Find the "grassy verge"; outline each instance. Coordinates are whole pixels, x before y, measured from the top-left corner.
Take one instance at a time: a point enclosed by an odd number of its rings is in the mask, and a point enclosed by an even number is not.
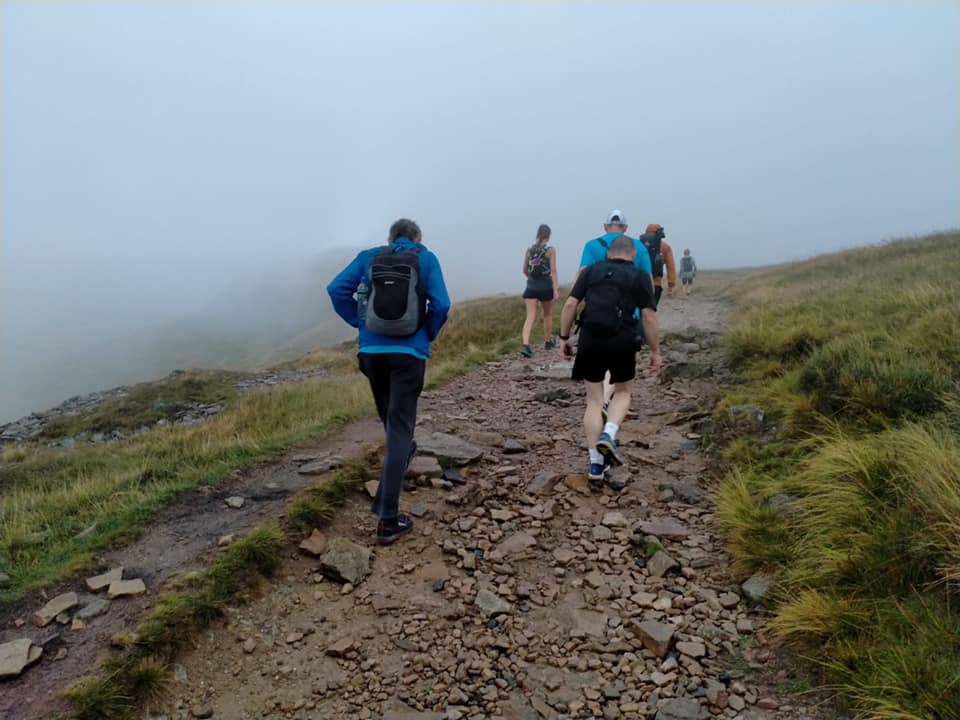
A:
[[[275,525],[265,525],[257,528],[222,552],[203,573],[192,579],[186,589],[162,594],[148,617],[142,621],[134,633],[114,639],[121,649],[102,663],[95,674],[81,679],[62,692],[74,705],[78,720],[125,720],[136,716],[140,708],[159,698],[169,686],[171,675],[170,666],[181,650],[189,645],[197,634],[222,616],[227,605],[243,602],[249,591],[263,579],[272,576],[279,566],[286,543],[285,532]],[[296,538],[313,527],[322,527],[332,519],[336,511],[369,475],[375,452],[361,460],[349,462],[291,500],[286,517],[286,532]]]
[[[725,341],[728,359],[743,381],[718,406],[717,420],[733,439],[725,451],[729,473],[718,489],[718,517],[740,572],[772,571],[779,581],[771,601],[774,630],[819,665],[827,682],[842,691],[860,717],[908,720],[960,719],[960,615],[957,610],[960,575],[960,281],[960,234],[945,234],[841,253],[767,271],[737,282],[732,291],[739,311]],[[744,430],[743,405],[763,409],[763,424]]]
[[[343,348],[318,351],[284,367],[324,367],[328,372],[319,380],[238,394],[228,373],[193,371],[174,379],[138,386],[125,398],[112,401],[87,414],[70,418],[48,432],[60,436],[115,428],[153,425],[153,429],[120,442],[65,449],[19,446],[7,450],[0,471],[0,568],[12,578],[0,599],[12,600],[31,590],[88,568],[98,550],[131,539],[153,516],[155,511],[189,489],[217,484],[233,470],[270,457],[295,444],[373,410],[365,380],[355,370],[354,350]],[[523,302],[515,297],[503,297],[458,304],[435,347],[435,356],[429,365],[429,382],[434,385],[493,358],[516,344],[523,317]],[[202,426],[156,426],[155,421],[185,402],[219,402],[225,409]]]

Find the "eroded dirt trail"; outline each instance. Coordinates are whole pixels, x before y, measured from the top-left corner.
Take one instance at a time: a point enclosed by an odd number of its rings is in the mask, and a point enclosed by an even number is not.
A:
[[[693,297],[664,303],[660,318],[666,333],[696,326],[666,346],[670,363],[662,378],[637,377],[632,413],[619,435],[630,464],[625,490],[594,492],[587,485],[580,425],[584,393],[555,354],[540,350],[532,361],[512,358],[490,364],[424,396],[418,432],[447,431],[483,450],[481,459],[461,469],[467,484],[443,489],[439,480],[403,497],[401,506],[418,516],[414,534],[391,548],[374,548],[367,500],[358,496],[324,533],[327,538],[344,537],[373,550],[372,573],[354,588],[322,579],[316,559],[292,553],[275,581],[251,605],[229,611],[227,622],[213,627],[181,661],[171,698],[153,712],[171,718],[209,717],[234,720],[261,718],[651,718],[799,718],[824,716],[784,695],[785,677],[771,668],[774,655],[763,640],[763,616],[742,597],[714,528],[706,486],[709,460],[701,453],[697,422],[709,413],[716,388],[722,305]]]

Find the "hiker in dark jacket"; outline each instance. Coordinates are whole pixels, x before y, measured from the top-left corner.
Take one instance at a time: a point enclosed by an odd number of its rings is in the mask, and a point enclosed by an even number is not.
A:
[[[413,529],[413,519],[399,511],[399,500],[405,474],[416,449],[414,438],[418,400],[423,387],[426,361],[429,356],[431,343],[438,335],[448,316],[450,302],[438,259],[421,244],[421,230],[415,222],[402,218],[391,226],[387,246],[375,247],[362,252],[330,282],[327,289],[335,311],[346,322],[359,330],[359,368],[369,381],[378,414],[386,430],[386,450],[380,482],[371,509],[379,518],[375,540],[380,544],[392,543]]]
[[[612,240],[605,260],[589,265],[580,273],[561,312],[561,353],[569,359],[573,354],[570,336],[579,302],[586,303],[580,318],[581,329],[572,375],[572,379],[585,381],[587,398],[584,425],[589,455],[588,479],[596,486],[603,484],[607,466],[623,464],[615,438],[630,406],[632,381],[636,374],[635,344],[638,310],[651,351],[650,366],[656,371],[661,365],[653,289],[650,274],[634,266],[636,248],[631,238],[621,235]],[[603,380],[608,372],[614,390],[605,422],[603,418],[604,393]]]

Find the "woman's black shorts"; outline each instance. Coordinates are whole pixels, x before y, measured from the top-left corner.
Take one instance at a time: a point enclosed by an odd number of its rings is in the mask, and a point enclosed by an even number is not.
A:
[[[548,279],[546,283],[542,282],[528,282],[522,297],[525,299],[533,299],[546,302],[554,300],[554,291],[552,281]]]

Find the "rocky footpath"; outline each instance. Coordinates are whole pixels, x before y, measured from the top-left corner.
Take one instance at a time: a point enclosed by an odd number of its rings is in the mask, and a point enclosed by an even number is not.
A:
[[[729,560],[715,531],[707,486],[710,461],[700,449],[720,371],[715,334],[687,330],[665,374],[636,379],[633,411],[619,434],[629,463],[602,492],[591,489],[584,474],[587,456],[581,439],[582,387],[564,379],[570,369],[554,355],[537,354],[532,361],[512,359],[492,363],[423,397],[418,434],[420,450],[402,506],[417,519],[414,534],[389,548],[375,548],[365,500],[352,503],[331,528],[315,532],[286,563],[278,579],[251,605],[229,610],[227,623],[199,639],[196,650],[183,658],[171,696],[151,717],[183,720],[190,718],[392,718],[399,720],[615,718],[769,720],[835,717],[830,712],[784,692],[791,674],[768,641],[761,601],[770,580],[759,575],[742,584],[729,573]]]

